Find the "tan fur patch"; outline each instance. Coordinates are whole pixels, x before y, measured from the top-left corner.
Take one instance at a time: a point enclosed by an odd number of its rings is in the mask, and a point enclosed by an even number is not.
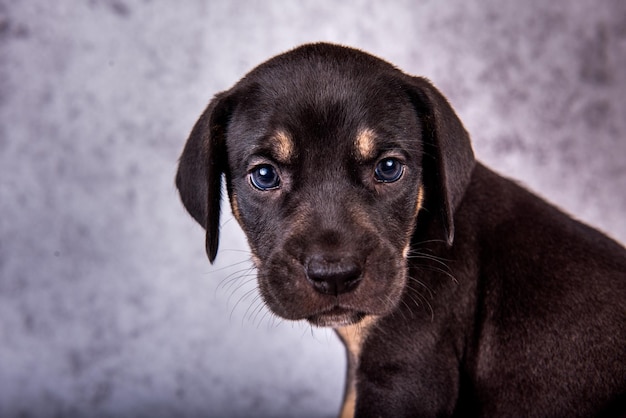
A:
[[[358,133],[355,139],[355,145],[358,157],[365,161],[374,157],[375,149],[375,143],[376,135],[374,131],[368,128],[362,128]]]
[[[377,320],[377,316],[369,315],[356,324],[334,329],[340,336],[350,353],[359,358],[362,346],[362,345],[366,338],[369,330],[375,323]]]
[[[410,251],[410,244],[411,243],[407,244],[403,250],[403,252],[402,254],[404,259],[408,258]]]
[[[360,323],[335,329],[337,333],[346,347],[348,355],[348,369],[346,386],[346,390],[340,415],[340,418],[350,418],[354,417],[357,396],[356,391],[356,372],[359,362],[363,344],[367,337],[369,331],[377,320],[377,316],[366,316]]]
[[[261,262],[259,258],[252,252],[250,257],[252,262],[253,262],[254,265],[258,270],[261,266]]]
[[[352,390],[349,390],[345,397],[340,413],[339,418],[352,418],[355,416],[356,398],[356,389]]]
[[[232,212],[236,220],[241,224],[241,217],[237,201],[237,197],[235,192],[233,191],[230,201]]]
[[[294,144],[290,135],[286,132],[282,130],[278,130],[273,136],[274,141],[272,142],[272,146],[276,159],[281,162],[289,162],[292,157],[293,157],[295,150]]]
[[[419,211],[422,207],[424,199],[424,189],[423,185],[420,185],[418,192],[416,207],[414,216],[417,217],[417,215]]]
[[[424,189],[423,185],[420,185],[416,201],[416,205],[414,215],[414,219],[417,219],[418,214],[420,210],[423,206],[424,196]],[[410,247],[410,236],[409,238],[409,242],[405,247],[403,251],[403,256],[405,259],[409,256],[411,248]]]

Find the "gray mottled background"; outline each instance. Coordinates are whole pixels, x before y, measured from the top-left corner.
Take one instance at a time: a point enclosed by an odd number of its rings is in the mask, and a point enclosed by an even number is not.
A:
[[[214,93],[227,88],[260,61],[306,41],[329,40],[363,48],[397,64],[407,72],[429,76],[450,99],[471,132],[478,158],[619,240],[626,242],[626,3],[622,0],[530,0],[374,1],[248,1],[0,0],[0,417],[330,417],[338,410],[343,383],[344,353],[333,333],[279,320],[268,314],[258,299],[241,232],[228,216],[224,221],[222,244],[217,265],[210,266],[203,251],[203,231],[183,210],[173,184],[176,161],[194,121]]]

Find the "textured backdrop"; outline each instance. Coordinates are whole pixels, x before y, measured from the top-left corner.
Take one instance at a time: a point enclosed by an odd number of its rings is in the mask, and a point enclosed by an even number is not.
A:
[[[333,333],[272,318],[259,301],[241,233],[233,221],[225,218],[219,263],[210,267],[203,250],[203,231],[183,210],[173,184],[176,162],[191,126],[213,94],[228,87],[260,61],[306,41],[327,40],[360,47],[395,63],[405,71],[429,77],[450,99],[472,134],[477,157],[502,173],[515,178],[578,217],[626,243],[626,3],[622,0],[510,0],[394,1],[217,1],[43,0],[21,1],[0,0],[0,417],[330,417],[338,410],[343,383],[344,353]]]

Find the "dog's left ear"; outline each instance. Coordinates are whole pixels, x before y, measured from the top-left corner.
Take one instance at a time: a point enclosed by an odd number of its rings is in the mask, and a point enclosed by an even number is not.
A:
[[[430,197],[438,207],[442,208],[442,219],[445,230],[445,237],[448,245],[452,245],[454,238],[454,212],[461,200],[469,183],[475,162],[469,136],[462,123],[451,106],[443,95],[425,78],[407,76],[408,91],[414,106],[422,123],[424,142],[424,177],[426,184],[430,189],[431,196],[426,196],[427,202]]]
[[[210,103],[193,128],[179,160],[179,165],[176,177],[176,185],[179,191],[183,204],[192,217],[206,229],[206,251],[211,264],[216,257],[219,240],[219,227],[222,175],[227,167],[227,158],[225,144],[225,134],[232,107],[228,97],[223,93],[217,95]]]

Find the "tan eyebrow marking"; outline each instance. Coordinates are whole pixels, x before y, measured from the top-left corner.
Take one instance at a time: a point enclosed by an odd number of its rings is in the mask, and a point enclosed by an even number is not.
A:
[[[361,128],[357,134],[355,141],[355,145],[358,157],[363,160],[367,160],[374,157],[375,149],[375,143],[376,135],[374,131],[368,128]]]
[[[294,155],[295,151],[294,144],[291,137],[288,133],[283,130],[277,130],[272,137],[273,139],[271,146],[275,154],[276,159],[281,162],[289,162]]]

